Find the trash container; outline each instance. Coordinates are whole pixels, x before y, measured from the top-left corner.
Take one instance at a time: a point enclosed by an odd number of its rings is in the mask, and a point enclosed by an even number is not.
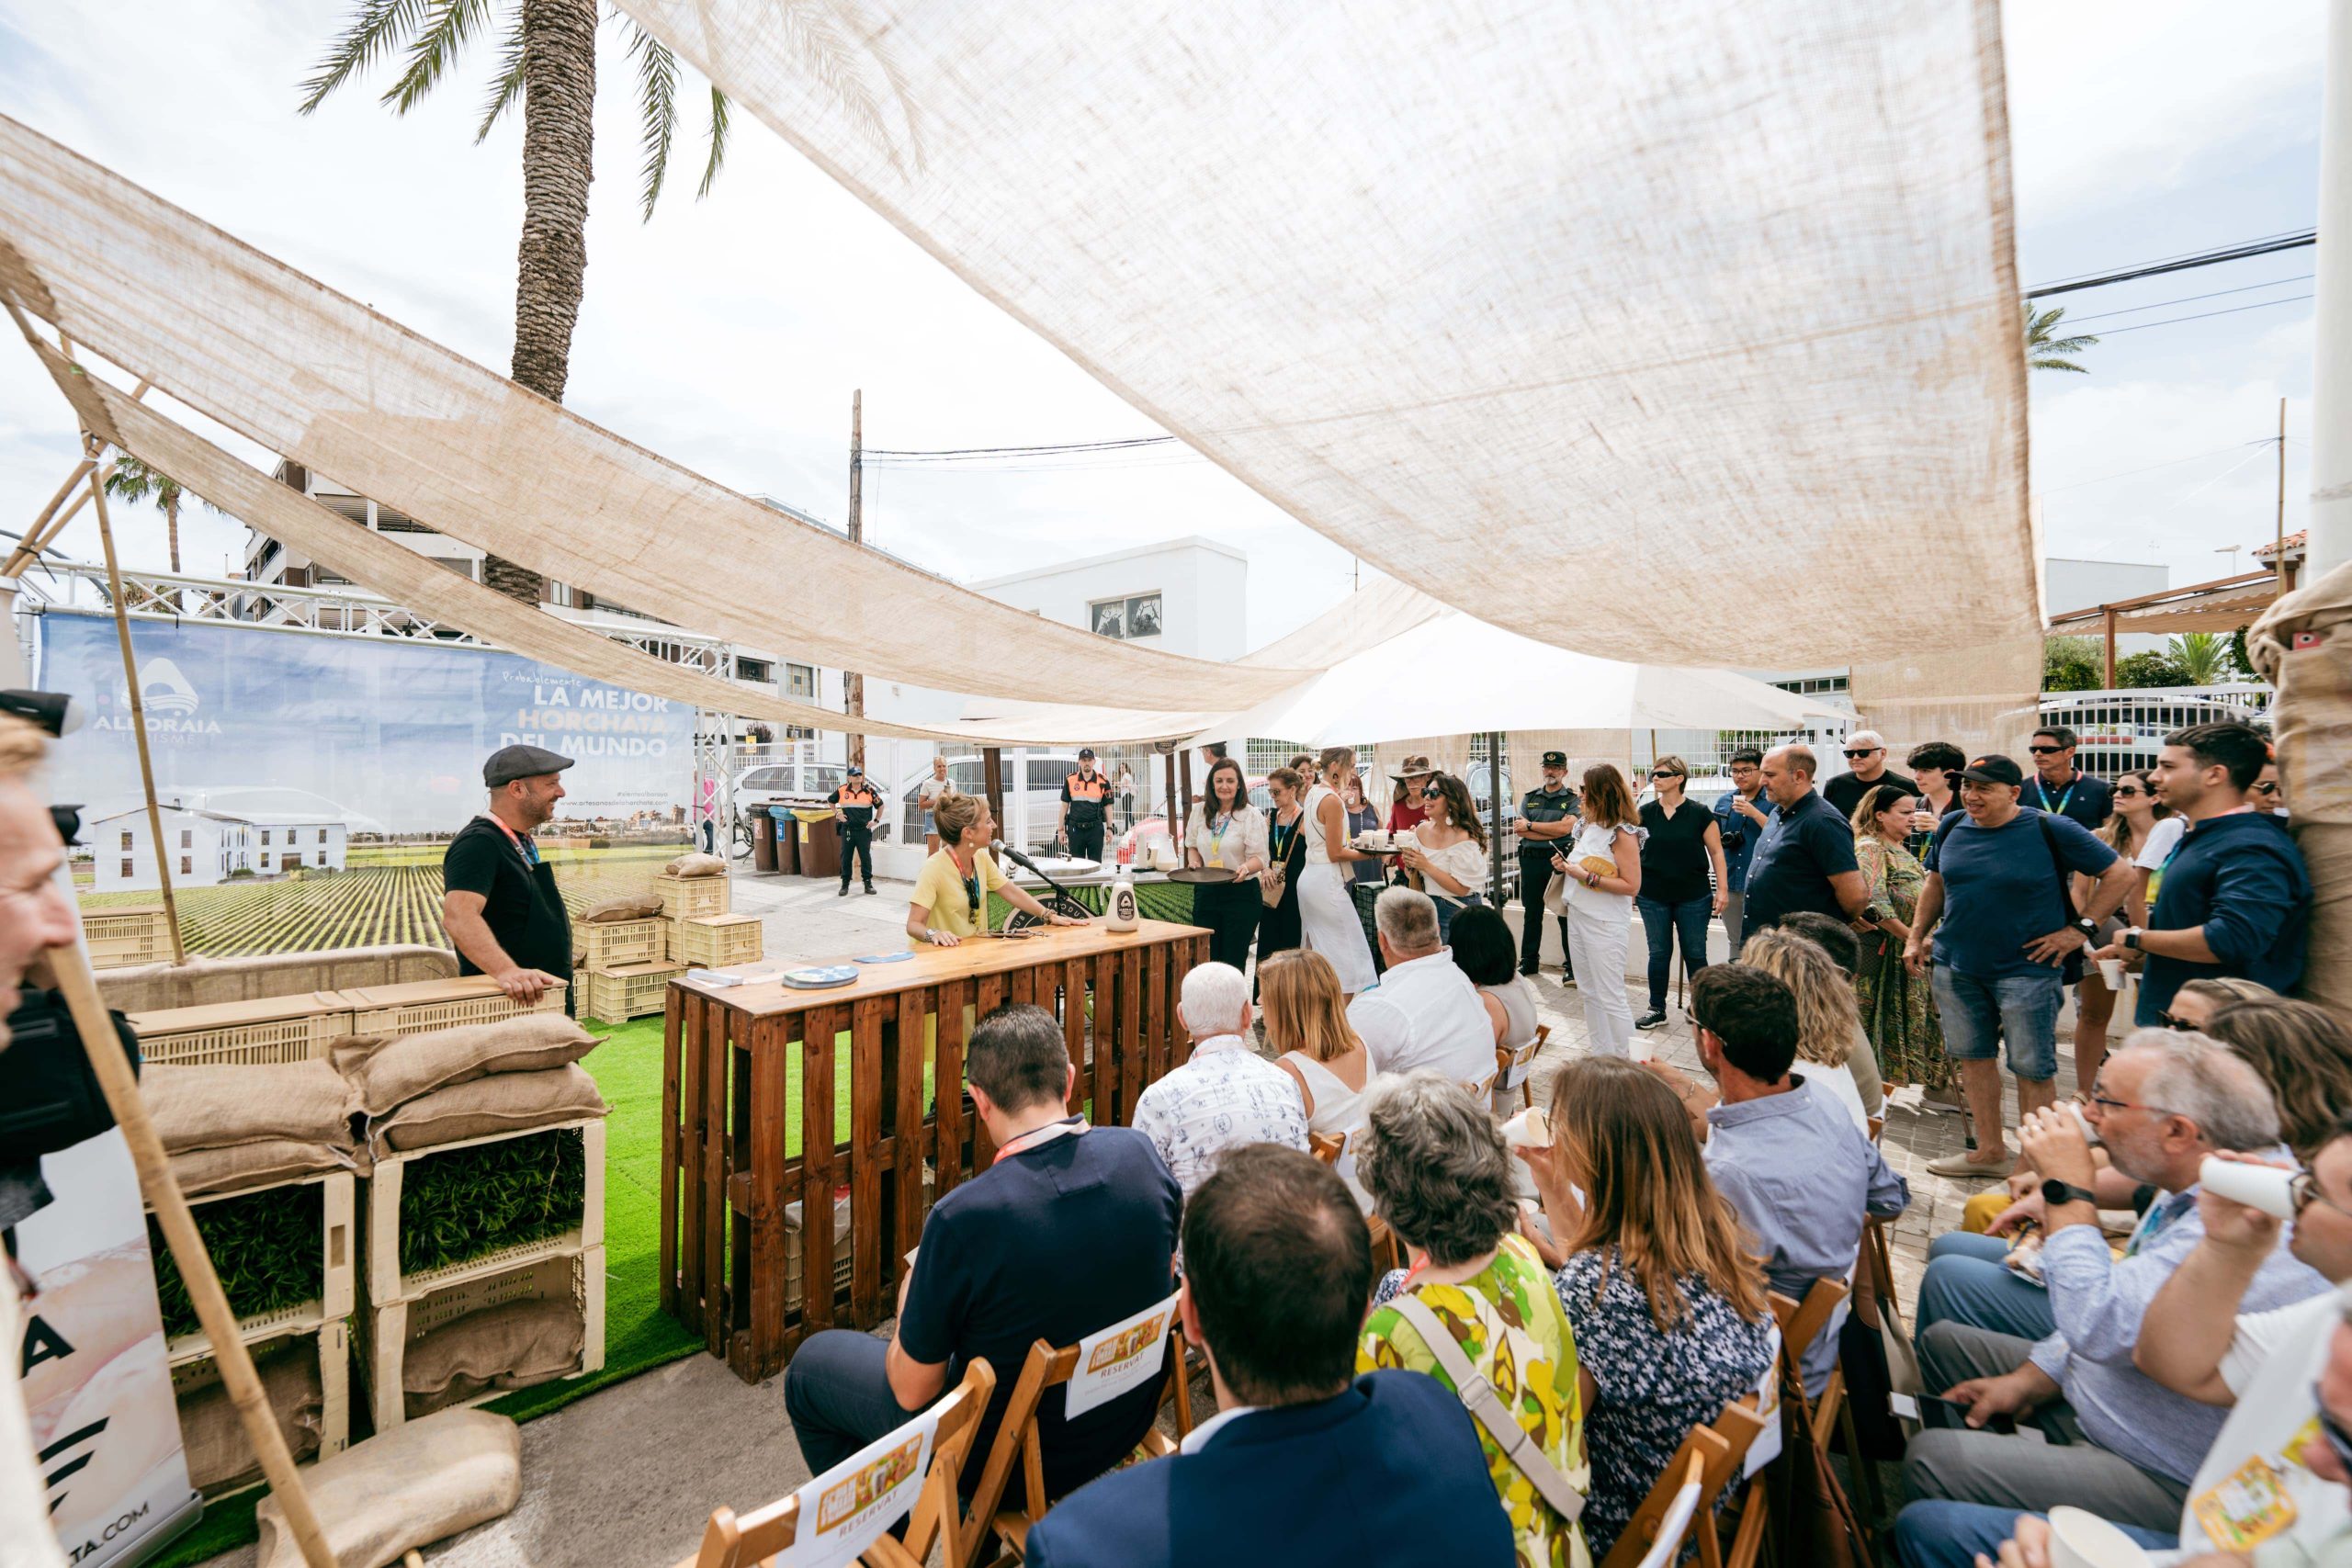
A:
[[[766,812],[753,813],[752,824],[754,840],[752,850],[754,872],[772,873],[777,870],[777,842],[776,823]]]
[[[782,874],[797,875],[799,870],[798,824],[787,808],[777,807],[762,807],[762,813],[771,823],[775,841],[776,871]]]
[[[841,836],[839,824],[832,818],[831,807],[795,808],[797,829],[798,873],[807,877],[838,880],[841,874]]]

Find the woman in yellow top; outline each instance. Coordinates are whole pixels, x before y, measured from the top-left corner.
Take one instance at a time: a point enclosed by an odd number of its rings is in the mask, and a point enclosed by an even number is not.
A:
[[[1380,1079],[1367,1093],[1358,1172],[1377,1213],[1411,1249],[1411,1268],[1384,1280],[1359,1338],[1358,1371],[1399,1368],[1425,1372],[1456,1393],[1455,1384],[1412,1322],[1393,1303],[1408,1294],[1437,1319],[1477,1373],[1484,1376],[1556,1472],[1580,1495],[1591,1490],[1574,1334],[1549,1274],[1531,1244],[1516,1232],[1519,1213],[1510,1158],[1488,1106],[1432,1068]],[[1589,1568],[1591,1560],[1581,1528],[1552,1506],[1512,1458],[1482,1427],[1479,1436],[1499,1498],[1517,1538],[1518,1562],[1528,1568]]]
[[[1010,905],[1056,926],[1083,925],[1087,921],[1049,912],[1029,894],[1007,881],[986,850],[997,827],[985,796],[955,794],[938,799],[933,812],[943,847],[927,860],[917,878],[905,927],[911,949],[953,945],[982,930],[989,892],[1001,890]]]

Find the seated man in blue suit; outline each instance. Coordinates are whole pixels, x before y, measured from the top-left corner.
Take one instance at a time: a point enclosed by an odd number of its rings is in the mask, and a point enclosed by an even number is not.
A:
[[[1027,1538],[1029,1568],[1222,1568],[1275,1562],[1510,1568],[1515,1549],[1470,1416],[1445,1387],[1419,1372],[1388,1371],[1351,1379],[1356,1340],[1374,1280],[1368,1231],[1342,1180],[1308,1155],[1273,1145],[1249,1145],[1232,1150],[1187,1202],[1182,1228],[1186,1270],[1180,1308],[1187,1337],[1206,1351],[1220,1412],[1191,1433],[1179,1455],[1108,1473],[1056,1505]]]

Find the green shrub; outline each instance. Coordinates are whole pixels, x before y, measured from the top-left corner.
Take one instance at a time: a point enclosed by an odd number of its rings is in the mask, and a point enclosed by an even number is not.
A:
[[[322,1296],[323,1187],[316,1182],[296,1187],[268,1189],[196,1206],[192,1213],[234,1314],[243,1318],[288,1308]],[[148,1217],[148,1228],[165,1331],[171,1337],[195,1333],[200,1326],[188,1292],[153,1216]]]
[[[410,1162],[403,1175],[399,1220],[401,1268],[411,1273],[464,1262],[491,1251],[544,1239],[579,1225],[586,1190],[584,1138],[578,1130],[559,1130],[455,1149]]]

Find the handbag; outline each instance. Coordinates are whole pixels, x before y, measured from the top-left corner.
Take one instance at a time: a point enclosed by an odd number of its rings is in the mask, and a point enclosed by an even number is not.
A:
[[[1305,819],[1303,813],[1299,823],[1293,826],[1291,842],[1279,858],[1270,856],[1270,863],[1258,878],[1259,890],[1263,907],[1272,908],[1279,906],[1285,895],[1291,856],[1301,841],[1298,835],[1303,829]],[[1269,836],[1281,831],[1280,826],[1269,820]]]
[[[1453,1385],[1458,1397],[1488,1438],[1529,1482],[1533,1489],[1565,1521],[1573,1524],[1584,1509],[1586,1497],[1556,1467],[1516,1418],[1489,1381],[1474,1368],[1459,1344],[1426,1304],[1409,1293],[1401,1293],[1387,1303],[1417,1331]]]

